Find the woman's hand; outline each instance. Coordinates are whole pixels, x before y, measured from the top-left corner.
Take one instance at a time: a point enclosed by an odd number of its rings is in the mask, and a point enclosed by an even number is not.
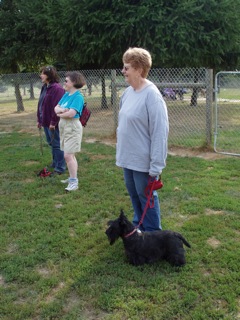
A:
[[[60,105],[56,105],[58,106],[55,106],[54,110],[57,115],[65,112],[69,110],[64,108],[63,109]]]
[[[49,126],[49,130],[54,131],[55,130],[55,126],[51,125]]]

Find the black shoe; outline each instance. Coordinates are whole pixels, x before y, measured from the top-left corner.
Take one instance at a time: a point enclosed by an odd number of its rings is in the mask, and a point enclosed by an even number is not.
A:
[[[61,175],[62,173],[63,172],[53,171],[50,175],[50,177],[57,176],[57,175]]]

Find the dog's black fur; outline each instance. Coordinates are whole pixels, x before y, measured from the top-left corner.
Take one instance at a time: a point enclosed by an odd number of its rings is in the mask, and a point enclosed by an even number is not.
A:
[[[170,230],[147,232],[140,232],[136,231],[134,226],[127,218],[122,210],[119,216],[116,220],[112,220],[108,222],[108,229],[105,231],[111,245],[120,237],[122,238],[127,258],[130,263],[137,266],[146,263],[150,264],[160,260],[165,260],[174,266],[183,266],[186,262],[185,255],[185,251],[183,247],[183,243],[190,248],[190,245],[181,234]]]

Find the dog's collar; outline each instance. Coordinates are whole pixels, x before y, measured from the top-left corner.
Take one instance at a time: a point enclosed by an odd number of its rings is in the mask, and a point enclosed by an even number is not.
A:
[[[134,228],[131,232],[125,235],[124,234],[124,238],[126,238],[130,236],[136,232],[137,230],[137,228]]]

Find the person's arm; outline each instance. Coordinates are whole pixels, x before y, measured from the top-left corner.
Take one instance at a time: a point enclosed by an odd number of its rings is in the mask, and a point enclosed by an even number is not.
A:
[[[61,113],[63,113],[69,110],[65,108],[62,108],[59,104],[55,106],[54,110],[57,115]]]
[[[72,118],[76,115],[77,111],[74,109],[65,109],[65,111],[57,113],[57,117],[58,116],[61,118]],[[63,109],[62,107],[61,109]]]
[[[38,101],[37,112],[37,126],[40,130],[42,126],[41,124],[40,111],[40,98],[43,90],[43,86],[41,89],[40,96]]]
[[[77,95],[68,103],[65,109],[61,108],[61,106],[56,106],[55,109],[56,107],[57,116],[61,118],[73,118],[78,112],[79,114],[84,102],[82,97],[81,95]]]
[[[52,92],[51,97],[51,102],[50,102],[52,107],[51,110],[51,119],[49,128],[52,129],[54,129],[57,125],[59,121],[59,119],[55,111],[55,106],[58,105],[58,104],[65,92],[64,89],[57,84],[56,83],[52,89],[51,87]]]
[[[167,110],[166,106],[165,101],[157,96],[155,96],[155,99],[151,101],[152,102],[148,105],[149,117],[149,129],[151,142],[150,153],[150,166],[149,175],[153,177],[157,176],[161,174],[166,165],[167,152],[168,144],[168,135],[169,127]]]

